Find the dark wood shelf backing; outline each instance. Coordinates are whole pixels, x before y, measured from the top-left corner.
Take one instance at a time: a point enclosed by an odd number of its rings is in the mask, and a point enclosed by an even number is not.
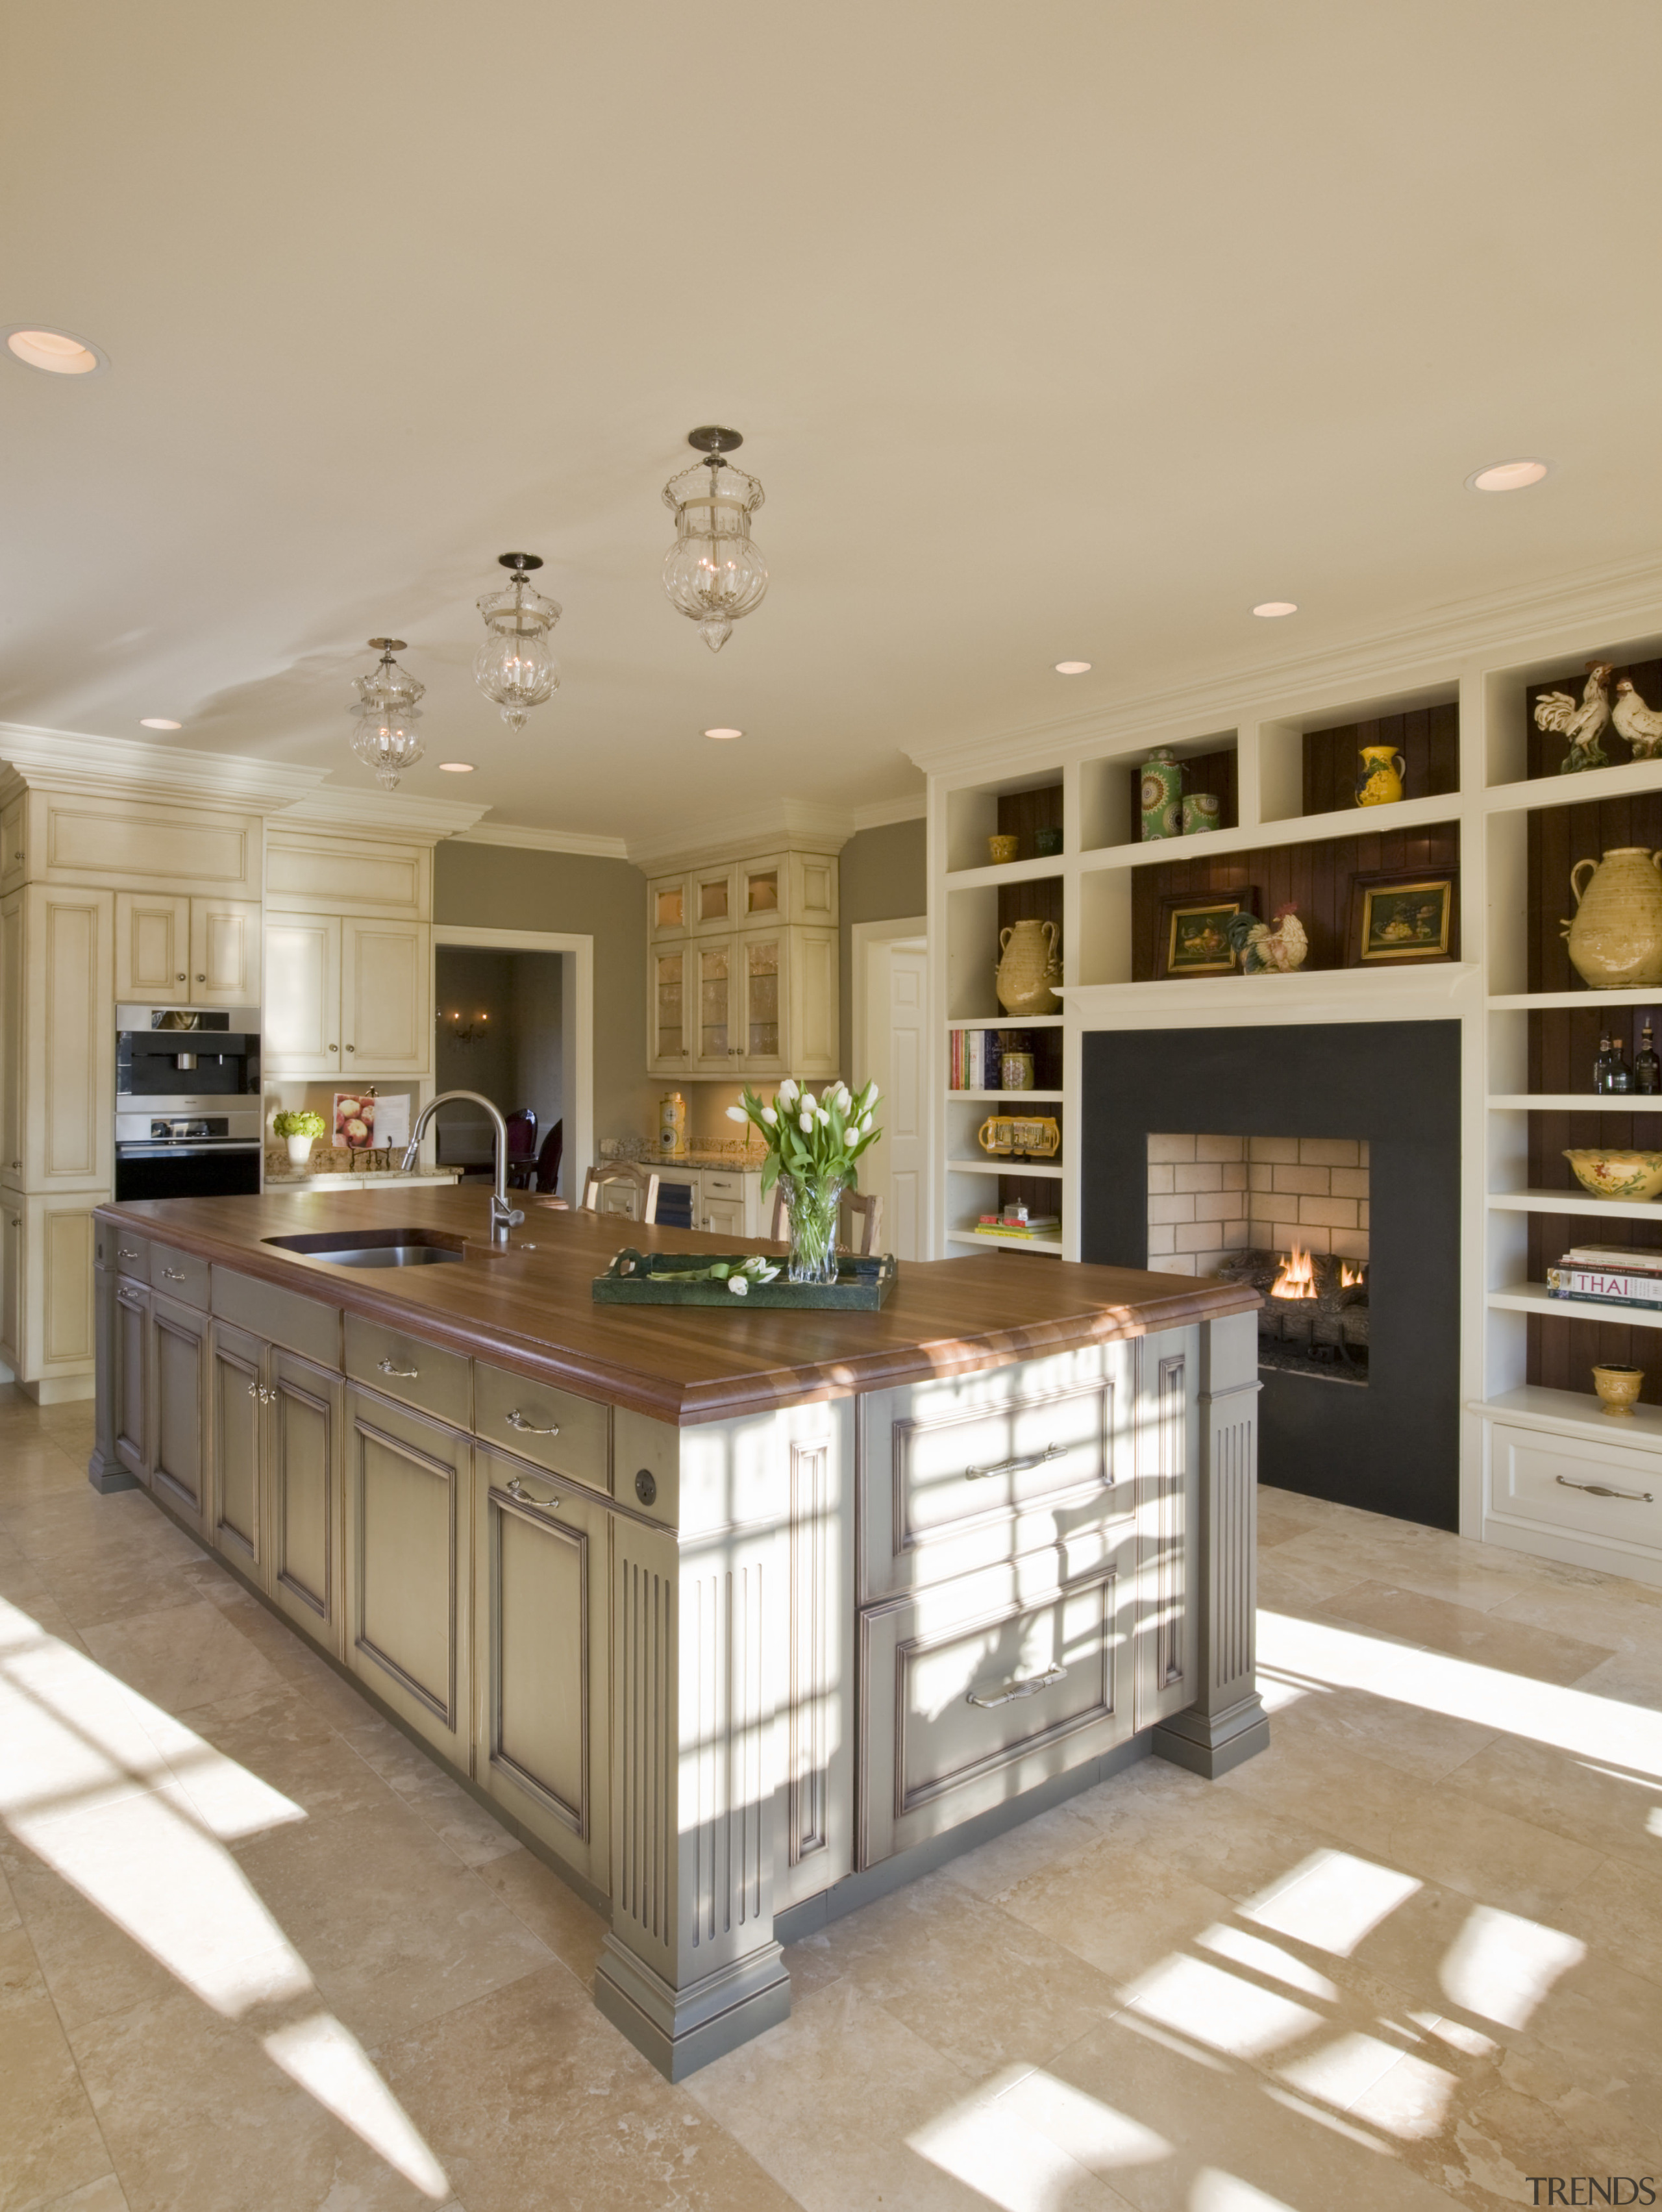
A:
[[[1060,831],[1064,825],[1064,796],[1062,782],[1058,782],[1017,793],[999,795],[998,801],[998,833],[1015,836],[1022,841],[1017,858],[1023,860],[1038,856],[1034,834],[1041,828]]]
[[[1592,1093],[1592,1072],[1601,1037],[1607,1034],[1620,1039],[1630,1069],[1639,1051],[1644,1022],[1651,1019],[1658,1049],[1662,1052],[1662,986],[1652,999],[1640,993],[1601,998],[1589,992],[1587,1007],[1532,1009],[1528,1015],[1528,1089],[1534,1093]],[[1601,1141],[1597,1133],[1563,1139],[1563,1142],[1580,1146]],[[1623,1117],[1598,1112],[1598,1123],[1619,1126]],[[1662,1114],[1662,1096],[1658,1096],[1650,1111]],[[1654,1133],[1639,1140],[1648,1146],[1656,1141]],[[1635,1093],[1635,1110],[1642,1110]],[[1628,1142],[1625,1135],[1610,1141]]]
[[[1407,831],[1380,831],[1291,846],[1269,846],[1235,854],[1203,857],[1204,838],[1183,842],[1184,859],[1135,869],[1132,890],[1132,981],[1152,981],[1160,975],[1161,935],[1167,898],[1225,896],[1252,887],[1260,918],[1273,926],[1277,908],[1294,903],[1310,944],[1306,969],[1337,969],[1349,965],[1352,877],[1390,871],[1422,871],[1428,876],[1459,873],[1459,825],[1453,823]],[[1449,957],[1459,959],[1459,892]]]
[[[1031,1215],[1060,1216],[1062,1185],[1058,1180],[1011,1173],[1000,1175],[998,1184],[999,1209],[1018,1202],[1026,1204]],[[1059,1236],[1059,1228],[1042,1232],[1051,1236]]]
[[[1230,829],[1239,826],[1237,753],[1233,745],[1181,761],[1184,796],[1208,793],[1217,796],[1220,808],[1219,828]],[[1139,839],[1141,818],[1141,767],[1128,770],[1131,834],[1133,842]]]
[[[1585,988],[1569,957],[1561,924],[1576,911],[1570,880],[1572,866],[1582,858],[1598,859],[1604,851],[1621,847],[1662,848],[1662,793],[1642,793],[1625,797],[1530,810],[1527,828],[1527,874],[1529,928],[1527,990],[1552,994]],[[1589,992],[1590,1003],[1600,1003],[1597,994]]]
[[[1459,713],[1457,703],[1452,702],[1304,733],[1302,810],[1306,817],[1336,811],[1355,805],[1360,750],[1364,745],[1391,745],[1404,756],[1405,798],[1457,794],[1459,789]]]
[[[1528,780],[1559,775],[1569,741],[1562,732],[1539,731],[1533,721],[1537,703],[1544,694],[1556,690],[1568,692],[1579,703],[1586,682],[1586,668],[1578,664],[1560,675],[1528,687],[1526,696]],[[1632,683],[1642,698],[1653,708],[1662,713],[1662,659],[1655,659],[1614,666],[1609,684],[1612,706],[1617,682],[1625,678]],[[1634,757],[1631,749],[1611,725],[1598,740],[1610,766],[1628,764]]]
[[[1059,936],[1063,917],[1063,878],[1059,875],[1000,885],[998,889],[998,926],[1000,933],[1019,920],[1032,919],[1055,923]]]

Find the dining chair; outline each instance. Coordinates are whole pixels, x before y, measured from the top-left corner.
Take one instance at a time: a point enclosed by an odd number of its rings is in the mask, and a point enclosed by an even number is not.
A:
[[[879,1194],[846,1193],[842,1202],[860,1225],[857,1251],[861,1255],[869,1255],[877,1249],[882,1227],[883,1200]],[[789,1231],[783,1191],[776,1185],[770,1235],[772,1241],[783,1242],[788,1238]]]
[[[583,1210],[617,1214],[650,1224],[655,1223],[660,1177],[654,1172],[630,1162],[610,1161],[590,1166],[585,1174],[582,1200]],[[602,1195],[609,1190],[615,1194],[609,1201]]]
[[[535,1161],[510,1159],[508,1182],[512,1188],[546,1194],[553,1192],[557,1183],[563,1146],[563,1120],[556,1121],[545,1137]]]

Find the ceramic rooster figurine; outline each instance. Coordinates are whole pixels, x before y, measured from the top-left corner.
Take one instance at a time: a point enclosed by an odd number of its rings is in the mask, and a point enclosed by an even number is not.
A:
[[[1544,694],[1537,702],[1533,716],[1538,728],[1566,735],[1570,740],[1569,749],[1559,769],[1564,774],[1608,765],[1608,758],[1598,741],[1612,718],[1607,689],[1613,665],[1596,661],[1586,664],[1588,674],[1580,705],[1569,692],[1554,691]]]
[[[1274,929],[1249,913],[1237,913],[1227,923],[1227,932],[1242,974],[1291,973],[1301,966],[1308,952],[1308,940],[1294,904],[1289,902],[1277,908]]]
[[[1657,757],[1659,745],[1662,745],[1662,714],[1651,708],[1628,678],[1617,681],[1611,719],[1616,730],[1629,743],[1634,759],[1650,759]]]

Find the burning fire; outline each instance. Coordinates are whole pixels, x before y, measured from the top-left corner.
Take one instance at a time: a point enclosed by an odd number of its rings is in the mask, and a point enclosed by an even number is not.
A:
[[[1316,1298],[1317,1293],[1314,1283],[1312,1256],[1308,1251],[1295,1246],[1290,1254],[1283,1257],[1280,1273],[1271,1291],[1271,1297],[1295,1300]]]
[[[1366,1270],[1362,1264],[1343,1260],[1341,1268],[1341,1288],[1346,1288],[1362,1285],[1366,1280]]]

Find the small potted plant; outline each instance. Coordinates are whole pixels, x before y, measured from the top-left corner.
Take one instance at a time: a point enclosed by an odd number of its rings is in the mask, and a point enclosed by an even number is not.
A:
[[[325,1133],[326,1125],[323,1115],[313,1110],[302,1109],[298,1111],[279,1111],[274,1118],[274,1134],[286,1141],[289,1161],[293,1168],[303,1171],[308,1170],[313,1143]]]
[[[768,1148],[761,1176],[764,1197],[777,1181],[784,1194],[790,1231],[786,1278],[792,1282],[833,1284],[837,1279],[836,1241],[840,1200],[844,1190],[856,1188],[856,1162],[881,1133],[873,1120],[879,1097],[876,1083],[868,1083],[856,1097],[839,1080],[822,1092],[819,1098],[786,1077],[770,1105],[746,1087],[740,1105],[727,1109],[728,1118],[755,1127]]]

